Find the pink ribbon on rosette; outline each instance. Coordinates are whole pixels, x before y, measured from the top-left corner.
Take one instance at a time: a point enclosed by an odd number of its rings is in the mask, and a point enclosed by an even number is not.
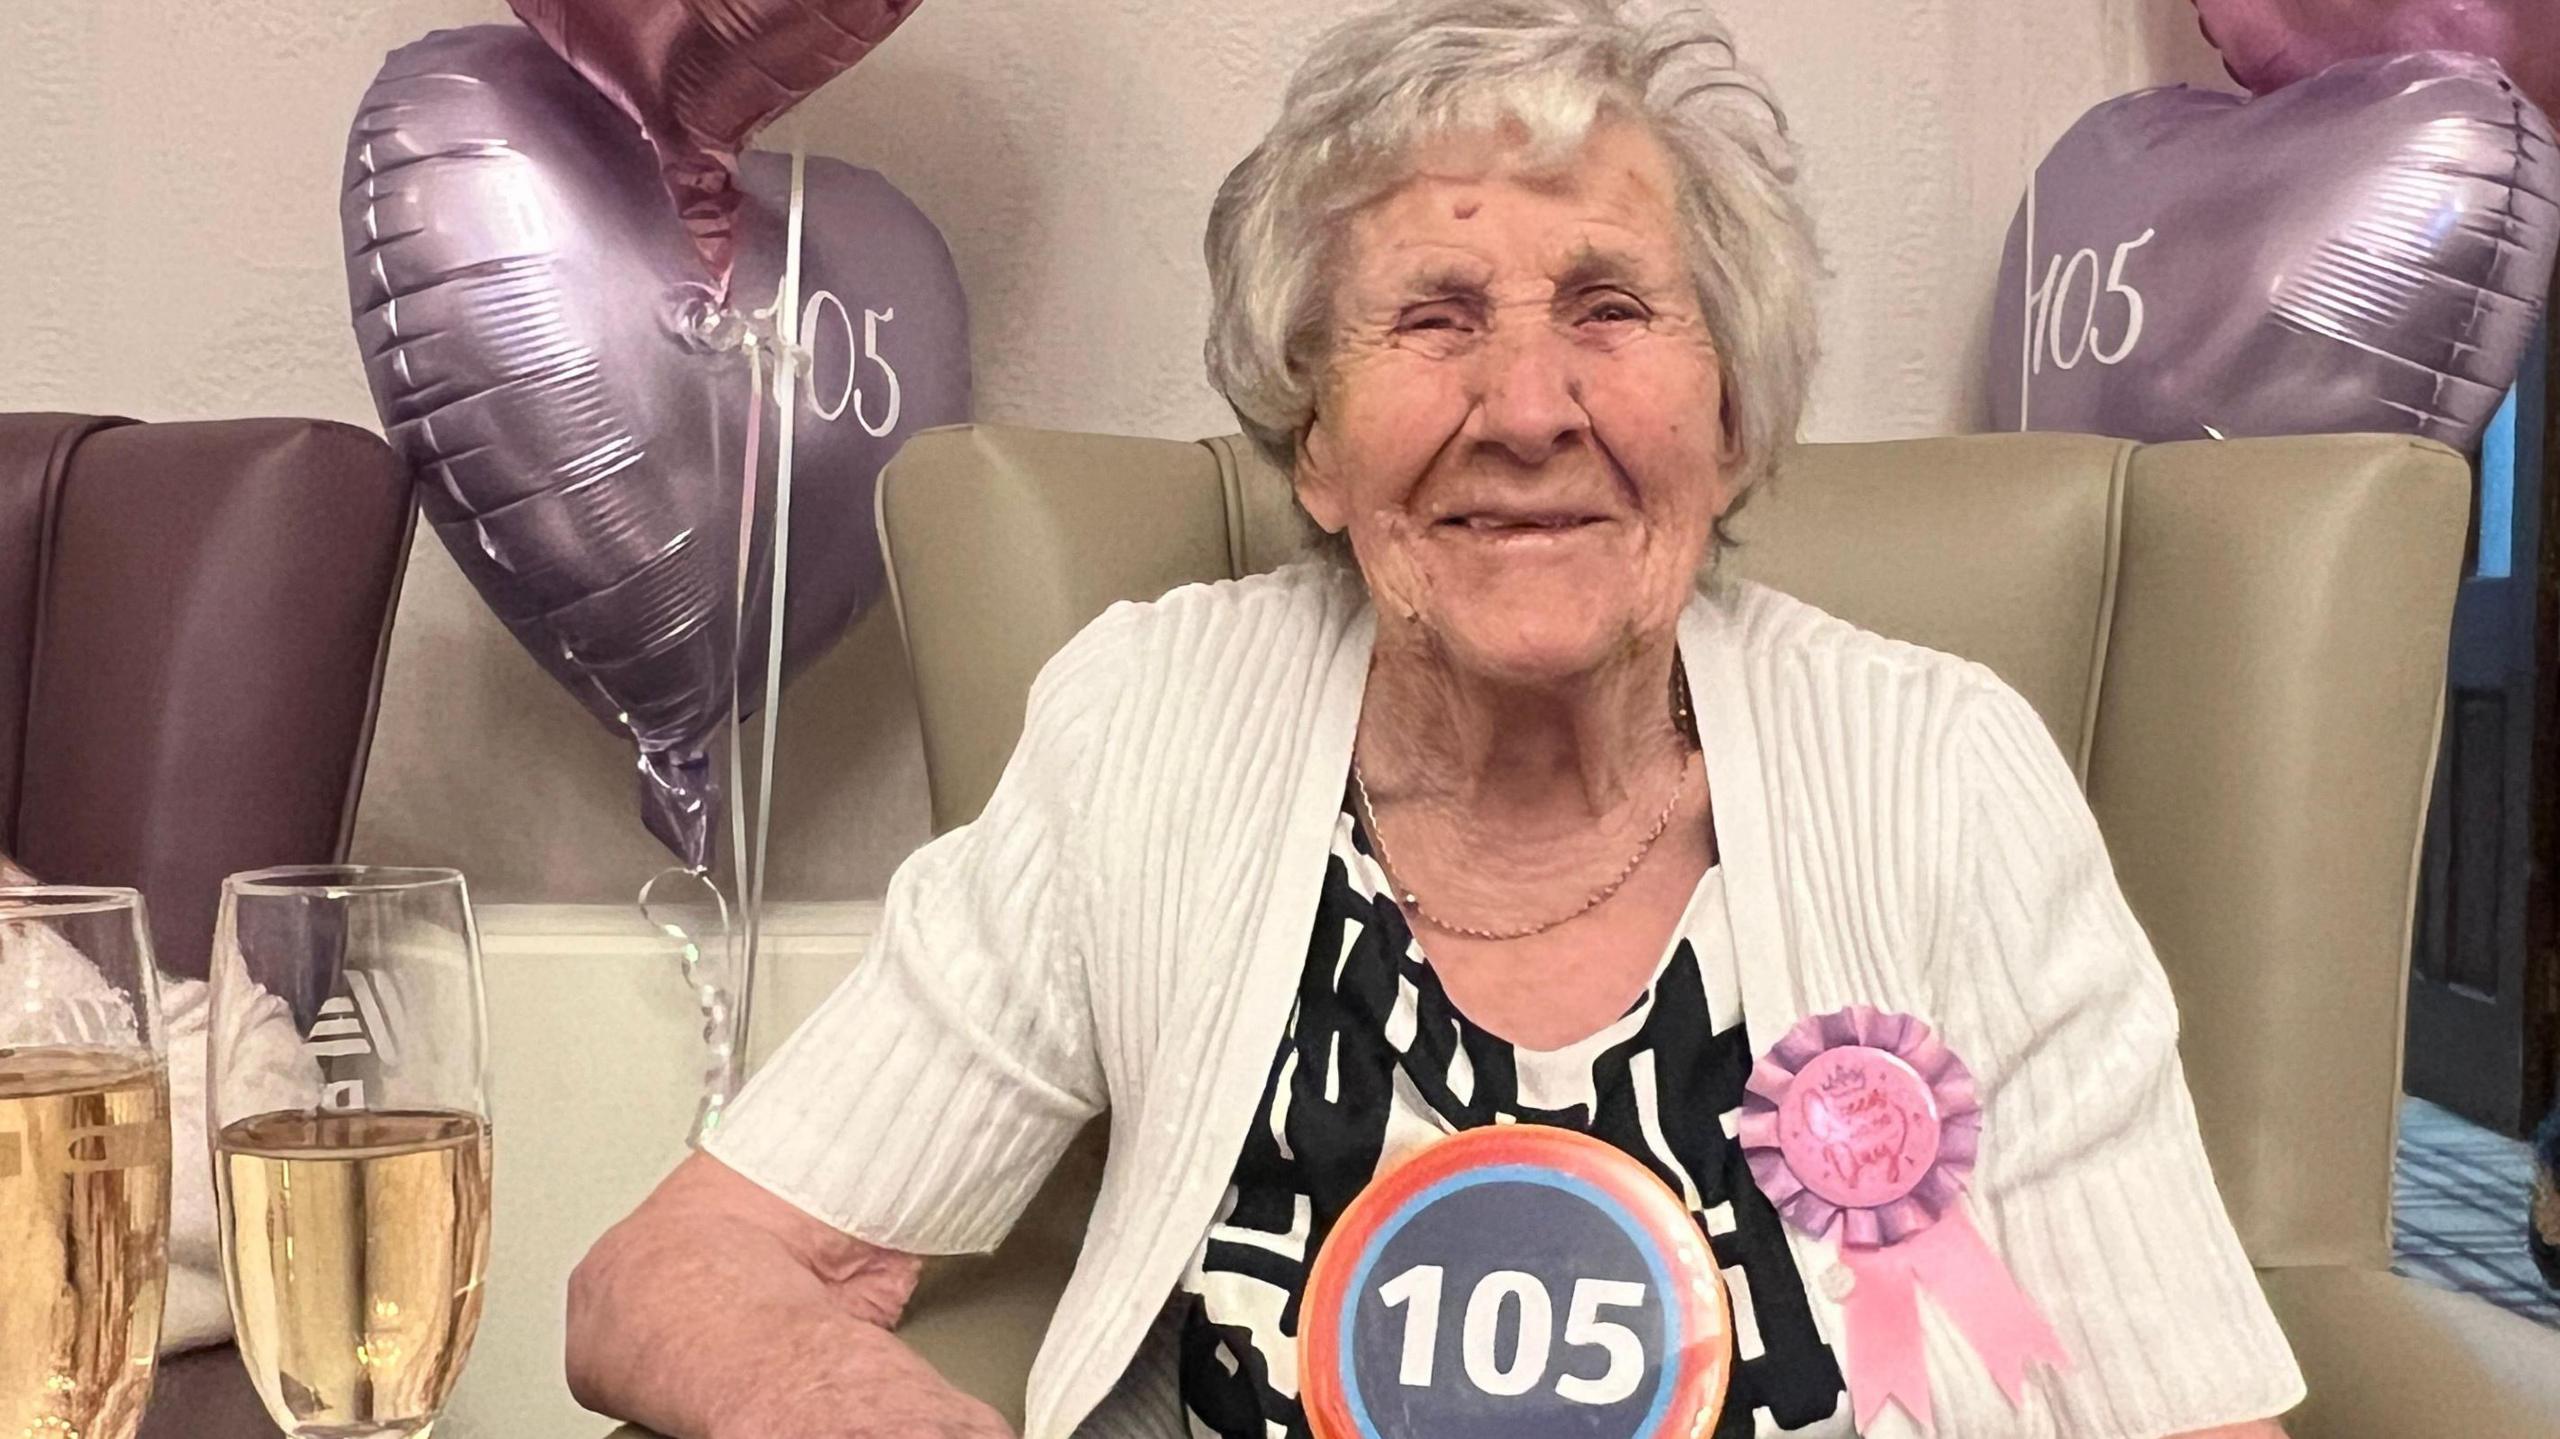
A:
[[[1975,1227],[1961,1199],[1980,1143],[1982,1118],[1970,1071],[1927,1025],[1912,1016],[1856,1005],[1801,1021],[1758,1061],[1749,1079],[1738,1133],[1757,1183],[1788,1223],[1817,1240],[1837,1228],[1853,1284],[1845,1301],[1845,1369],[1857,1424],[1865,1429],[1889,1401],[1898,1401],[1925,1429],[1933,1421],[1917,1294],[1925,1288],[1980,1355],[2011,1405],[2022,1403],[2027,1371],[2036,1360],[2066,1369],[2069,1359],[2055,1332]]]

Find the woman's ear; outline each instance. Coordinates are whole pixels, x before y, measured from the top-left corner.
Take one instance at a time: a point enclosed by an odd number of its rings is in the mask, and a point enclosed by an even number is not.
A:
[[[1327,534],[1340,534],[1347,526],[1350,511],[1349,498],[1328,434],[1319,416],[1312,416],[1297,434],[1292,482],[1298,500],[1311,519]]]

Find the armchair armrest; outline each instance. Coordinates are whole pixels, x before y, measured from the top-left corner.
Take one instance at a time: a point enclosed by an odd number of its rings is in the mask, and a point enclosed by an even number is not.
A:
[[[2317,1266],[2263,1270],[2259,1278],[2305,1372],[2310,1397],[2285,1420],[2292,1439],[2396,1439],[2457,1434],[2466,1439],[2546,1439],[2560,1432],[2560,1333],[2466,1295],[2450,1293],[2376,1269]]]
[[[1106,1158],[1107,1123],[1097,1122],[1068,1150],[1014,1231],[994,1254],[930,1259],[896,1334],[956,1388],[995,1407],[1016,1434],[1024,1427],[1026,1398],[1024,1382],[1078,1256]],[[625,1424],[608,1439],[662,1439],[645,1427]]]

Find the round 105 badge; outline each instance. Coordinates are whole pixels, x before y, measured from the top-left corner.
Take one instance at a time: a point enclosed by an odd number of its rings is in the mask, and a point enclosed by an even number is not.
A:
[[[1732,1367],[1731,1317],[1722,1277],[1704,1235],[1683,1202],[1641,1163],[1602,1141],[1552,1127],[1507,1125],[1471,1130],[1432,1144],[1372,1182],[1344,1212],[1316,1258],[1302,1309],[1300,1377],[1305,1408],[1316,1439],[1698,1439],[1715,1428]]]

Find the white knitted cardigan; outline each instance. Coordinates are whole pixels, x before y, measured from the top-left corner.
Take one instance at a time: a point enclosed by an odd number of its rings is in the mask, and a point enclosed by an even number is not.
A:
[[[1085,1121],[1111,1111],[1111,1153],[1090,1234],[1029,1381],[1027,1436],[1180,1434],[1160,1311],[1218,1207],[1289,1013],[1316,907],[1367,675],[1374,622],[1356,578],[1311,563],[1113,608],[1054,657],[1034,686],[1021,741],[980,819],[919,849],[894,876],[874,952],[749,1086],[708,1152],[815,1215],[874,1243],[926,1255],[996,1246]],[[2166,978],[2121,893],[2075,778],[2032,708],[1982,666],[1867,633],[1769,589],[1716,584],[1689,605],[1679,635],[1699,718],[1747,1023],[1761,1051],[1803,1017],[1865,1002],[1929,1021],[1977,1075],[1986,1124],[1968,1203],[1986,1239],[2052,1321],[2075,1363],[2039,1374],[2013,1409],[1963,1339],[1923,1303],[1938,1434],[1957,1439],[2144,1439],[2279,1414],[2302,1397],[2302,1380],[2228,1220],[2198,1140]],[[1839,1342],[1835,1251],[1791,1234],[1819,1324]],[[1869,1432],[1889,1439],[1919,1430],[1890,1407]]]

